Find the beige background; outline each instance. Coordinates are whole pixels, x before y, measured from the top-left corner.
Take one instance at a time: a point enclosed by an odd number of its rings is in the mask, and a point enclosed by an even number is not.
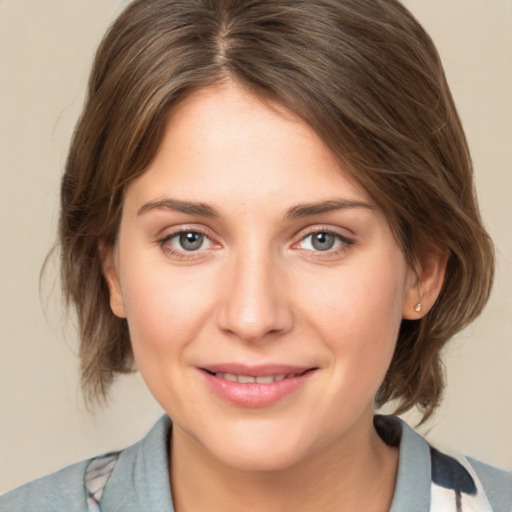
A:
[[[138,439],[162,413],[136,375],[118,380],[109,406],[92,416],[85,412],[77,385],[76,339],[72,326],[64,327],[53,262],[38,294],[39,269],[55,238],[59,178],[65,158],[68,141],[81,104],[93,51],[104,31],[123,2],[115,0],[0,0],[0,391],[0,492],[77,460],[104,451],[120,448]],[[444,405],[436,417],[421,429],[433,441],[512,470],[512,196],[512,2],[508,0],[407,0],[407,4],[431,34],[438,45],[466,129],[474,159],[483,217],[498,246],[499,265],[496,285],[489,305],[483,317],[453,341],[446,355],[449,386]]]

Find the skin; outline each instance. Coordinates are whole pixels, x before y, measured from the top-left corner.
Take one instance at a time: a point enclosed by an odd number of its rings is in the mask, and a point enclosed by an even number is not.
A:
[[[389,510],[395,483],[398,452],[381,441],[372,424],[375,395],[391,361],[401,320],[425,315],[438,294],[444,271],[442,258],[425,255],[426,266],[418,273],[409,268],[385,218],[368,194],[337,162],[328,148],[303,121],[275,104],[272,109],[234,83],[227,83],[193,93],[172,112],[160,149],[147,171],[127,187],[116,247],[104,250],[104,273],[110,289],[112,310],[117,316],[127,318],[137,365],[151,392],[173,420],[170,474],[174,501],[179,512],[226,510]],[[301,388],[265,407],[243,407],[219,397],[206,385],[202,366],[230,362],[252,365],[287,364],[315,369]],[[345,200],[345,207],[322,212],[304,211],[297,217],[297,206]],[[205,238],[197,250],[185,250],[180,243],[180,233],[199,233]],[[333,248],[313,244],[312,233],[332,233]],[[423,305],[421,313],[413,309],[420,299]]]

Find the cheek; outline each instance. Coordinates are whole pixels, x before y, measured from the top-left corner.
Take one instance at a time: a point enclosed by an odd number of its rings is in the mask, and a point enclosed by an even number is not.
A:
[[[190,396],[181,392],[190,375],[184,372],[187,367],[189,348],[198,337],[202,328],[204,313],[207,308],[200,284],[195,280],[186,279],[182,273],[169,273],[168,269],[152,267],[152,272],[140,270],[126,278],[123,283],[123,291],[125,298],[125,306],[133,351],[138,369],[148,388],[154,397],[167,412],[172,415],[178,410],[190,408],[193,403]]]
[[[374,336],[382,340],[395,337],[401,322],[404,297],[405,277],[405,271],[392,269],[390,265],[384,266],[363,266],[357,269],[355,265],[342,269],[323,282],[323,286],[319,286],[317,282],[306,282],[304,288],[308,291],[302,295],[308,299],[304,306],[308,308],[309,314],[318,318],[318,323],[334,333],[338,333],[340,338],[358,339],[360,344],[371,340]],[[367,337],[358,334],[364,332],[375,335]]]
[[[177,353],[195,338],[201,326],[201,318],[207,306],[206,299],[201,279],[188,278],[183,272],[171,271],[169,266],[150,262],[143,264],[137,260],[137,271],[133,272],[132,260],[127,259],[122,274],[122,287],[126,313],[133,347],[137,363],[140,367],[147,364],[157,365],[161,357],[170,352]]]
[[[388,258],[380,258],[370,262],[363,262],[343,268],[329,279],[323,281],[324,287],[314,286],[313,282],[305,284],[308,299],[306,316],[310,318],[315,329],[321,333],[323,340],[327,344],[334,362],[333,367],[337,379],[346,384],[350,382],[351,389],[358,390],[365,393],[374,393],[380,385],[390,364],[394,351],[401,322],[407,272],[407,268],[401,254],[392,252]]]

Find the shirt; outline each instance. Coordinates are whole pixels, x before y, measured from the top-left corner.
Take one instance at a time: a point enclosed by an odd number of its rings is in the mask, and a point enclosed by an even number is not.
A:
[[[163,416],[142,440],[120,452],[105,455],[74,464],[50,475],[21,486],[0,497],[0,512],[84,512],[88,511],[117,512],[174,512],[168,473],[168,449],[172,424],[168,416]],[[512,472],[503,471],[466,457],[448,455],[437,450],[399,418],[388,416],[375,416],[375,427],[387,444],[399,446],[399,463],[395,490],[390,512],[512,512]]]

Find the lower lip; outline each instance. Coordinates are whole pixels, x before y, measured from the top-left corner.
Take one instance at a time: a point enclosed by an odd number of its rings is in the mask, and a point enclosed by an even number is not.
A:
[[[206,371],[202,370],[201,371],[209,387],[217,396],[235,405],[248,408],[256,408],[269,406],[281,400],[302,388],[309,379],[316,371],[310,370],[302,374],[275,382],[267,383],[240,383],[217,377]]]

